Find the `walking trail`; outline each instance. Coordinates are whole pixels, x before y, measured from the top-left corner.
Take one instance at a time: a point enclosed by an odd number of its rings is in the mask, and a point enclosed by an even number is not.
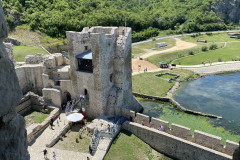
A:
[[[163,53],[171,52],[173,51],[186,49],[191,48],[196,46],[198,45],[190,42],[188,42],[184,41],[178,38],[175,38],[176,42],[176,46],[173,47],[162,51],[155,51],[148,53],[147,53],[139,57],[144,59],[149,57],[155,55]],[[158,69],[158,67],[151,63],[147,61],[143,60],[139,60],[139,58],[135,58],[137,59],[132,59],[132,71],[134,72],[138,72],[138,65],[141,65],[140,71],[143,71],[145,67],[146,68],[149,70],[154,70]]]
[[[85,160],[87,159],[87,155],[91,160],[92,158],[93,157],[89,155],[91,154],[76,152],[72,151],[62,150],[54,148],[47,148],[46,145],[47,144],[51,141],[54,135],[59,133],[68,122],[66,118],[65,112],[60,114],[61,120],[58,127],[57,122],[57,120],[54,121],[54,125],[53,129],[55,130],[50,129],[50,127],[47,127],[44,131],[36,140],[32,145],[28,146],[28,150],[30,155],[30,160],[44,160],[43,152],[41,152],[45,149],[47,149],[48,153],[47,157],[49,158],[45,160],[53,160],[53,152],[57,153],[56,154],[56,159],[59,160]],[[65,124],[64,122],[65,120]]]

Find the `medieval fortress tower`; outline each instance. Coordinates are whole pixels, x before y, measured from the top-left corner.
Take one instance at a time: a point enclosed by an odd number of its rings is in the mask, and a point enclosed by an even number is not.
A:
[[[46,56],[39,55],[27,56],[25,61],[26,63],[20,66],[16,67],[16,72],[18,76],[23,93],[30,91],[43,96],[45,103],[54,105],[59,107],[72,99],[78,100],[81,95],[85,95],[86,109],[87,116],[91,118],[95,118],[101,115],[114,115],[114,107],[129,109],[136,111],[140,111],[142,108],[141,106],[132,94],[131,58],[131,28],[123,27],[93,27],[91,28],[84,28],[82,32],[67,32],[67,37],[69,53],[69,59],[58,53]]]

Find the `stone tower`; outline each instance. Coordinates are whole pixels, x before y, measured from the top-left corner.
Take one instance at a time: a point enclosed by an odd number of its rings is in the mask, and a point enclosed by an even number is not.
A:
[[[73,32],[71,31],[67,32],[67,37],[69,50],[70,68],[69,72],[73,89],[74,96],[85,94],[87,98],[87,115],[94,118],[100,115],[114,115],[114,107],[126,108],[132,110],[139,111],[143,108],[141,106],[132,94],[131,57],[131,28],[123,27],[93,27],[91,28],[84,28],[82,32]]]

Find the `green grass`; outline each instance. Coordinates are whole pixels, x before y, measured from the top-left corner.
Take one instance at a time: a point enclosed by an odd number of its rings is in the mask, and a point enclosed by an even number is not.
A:
[[[154,152],[152,148],[147,144],[145,143],[133,134],[125,130],[122,130],[113,142],[107,154],[104,159],[105,160],[144,160],[148,159],[165,160],[169,160],[171,159],[159,153]]]
[[[216,50],[210,50],[206,52],[200,52],[199,54],[182,58],[179,59],[172,62],[173,63],[179,64],[180,63],[183,65],[191,65],[202,64],[202,62],[208,63],[210,59],[213,62],[218,62],[218,58],[221,58],[223,62],[224,61],[232,61],[232,59],[238,59],[237,56],[240,56],[240,51],[239,53],[240,47],[240,43],[238,42],[230,42],[232,43],[227,43],[227,45],[225,48],[221,48]]]
[[[23,115],[24,118],[26,122],[26,125],[27,127],[34,123],[42,123],[49,115],[50,114],[46,114],[44,113],[31,110],[29,111],[24,114]]]
[[[170,73],[180,75],[179,79],[178,80],[182,81],[192,77],[197,76],[192,72],[187,70],[179,69],[173,69],[175,70],[162,71],[153,73],[149,73],[151,72],[135,75],[132,77],[133,87],[133,92],[155,96],[163,97],[166,96],[169,89],[173,87],[175,83],[175,81],[172,81],[172,83],[170,83],[166,80],[156,76],[154,76],[160,73]]]
[[[222,144],[225,144],[226,139],[236,142],[238,142],[240,138],[240,135],[238,135],[227,130],[222,126],[221,125],[222,121],[220,119],[218,120],[200,116],[193,115],[178,111],[175,109],[169,104],[165,104],[152,101],[146,101],[142,99],[138,99],[142,105],[143,105],[145,110],[146,110],[144,114],[147,114],[154,117],[167,121],[171,124],[172,123],[178,124],[186,127],[191,128],[191,134],[193,134],[193,131],[196,130],[202,131],[207,133],[221,137],[222,137]],[[227,124],[230,125],[232,124]]]
[[[63,139],[58,141],[53,147],[56,148],[64,150],[68,150],[72,151],[85,153],[89,153],[89,146],[91,138],[91,135],[85,130],[81,130],[81,125],[75,125],[70,128],[72,129],[68,131],[63,138]],[[80,132],[82,133],[82,139],[79,138]],[[78,143],[77,144],[76,139],[78,139]]]
[[[132,54],[133,56],[137,56],[148,52],[148,51],[152,52],[157,50],[158,51],[164,50],[170,48],[171,48],[176,45],[176,43],[175,39],[171,38],[167,39],[154,41],[150,41],[150,42],[137,45],[134,45],[132,48]],[[166,42],[167,44],[167,46],[162,48],[156,48],[155,45],[156,43],[160,43],[162,42]]]
[[[235,41],[239,41],[239,40],[232,38],[229,37],[231,36],[226,33],[214,33],[211,35],[202,34],[199,36],[195,37],[187,36],[181,37],[182,40],[195,43],[200,44],[205,44],[201,42],[197,42],[197,40],[207,40],[208,44],[210,42],[224,42]]]
[[[13,48],[13,52],[15,60],[18,62],[24,62],[25,60],[25,56],[30,55],[34,55],[38,53],[44,54],[48,54],[47,52],[40,47],[28,46],[14,46]]]

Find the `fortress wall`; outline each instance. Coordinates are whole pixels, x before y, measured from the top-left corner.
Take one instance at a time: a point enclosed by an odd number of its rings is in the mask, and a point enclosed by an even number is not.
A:
[[[224,153],[225,153],[229,155],[233,155],[235,149],[239,147],[239,144],[228,140],[227,139],[225,149]]]
[[[141,124],[142,124],[142,120],[143,121],[145,126],[149,126],[149,116],[147,116],[143,114],[137,113],[135,118],[134,122]]]
[[[62,95],[60,90],[59,89],[51,88],[45,88],[42,90],[44,99],[46,102],[50,101],[49,103],[57,106],[61,106],[62,102]]]
[[[234,150],[238,147],[238,144],[234,142],[227,140],[226,145],[224,148],[221,144],[221,137],[218,137],[213,135],[198,131],[195,131],[193,136],[192,137],[190,133],[191,129],[180,125],[174,124],[171,125],[171,129],[169,129],[169,122],[165,121],[155,118],[151,117],[151,122],[149,122],[149,116],[144,115],[137,112],[135,117],[135,112],[130,110],[125,109],[124,113],[121,108],[115,107],[115,114],[120,116],[124,116],[130,119],[131,118],[127,116],[131,116],[132,118],[131,120],[136,123],[141,124],[143,120],[145,126],[146,126],[150,129],[155,129],[156,132],[162,133],[165,132],[171,135],[188,141],[197,144],[213,149],[220,152],[225,153],[229,155],[233,155]],[[158,129],[162,124],[164,128],[163,132],[162,131],[158,131]]]
[[[192,138],[192,137],[190,133],[191,129],[180,125],[174,124],[172,124],[171,127],[171,131],[172,135],[188,140],[191,140]]]
[[[25,94],[30,91],[31,91],[39,95],[42,95],[43,83],[42,75],[43,73],[43,66],[38,64],[36,65],[25,65],[18,67],[15,68],[16,73],[18,78],[21,89],[23,93],[24,94]]]
[[[210,160],[214,159],[223,160],[229,160],[233,157],[225,154],[208,148],[188,141],[169,134],[164,132],[159,132],[158,130],[132,122],[125,122],[123,125],[123,129],[124,129],[134,134],[139,138],[148,144],[156,150],[164,154],[174,158],[188,160],[196,159],[201,160]]]
[[[222,148],[221,142],[222,138],[217,136],[216,136],[206,133],[196,130],[194,132],[194,139],[195,143],[199,144],[212,149],[219,151],[221,151],[223,147]]]
[[[162,131],[168,132],[169,130],[169,122],[161,120],[156,118],[152,118],[151,121],[151,127],[155,128],[156,129],[157,129],[162,126],[164,127],[164,130]]]

